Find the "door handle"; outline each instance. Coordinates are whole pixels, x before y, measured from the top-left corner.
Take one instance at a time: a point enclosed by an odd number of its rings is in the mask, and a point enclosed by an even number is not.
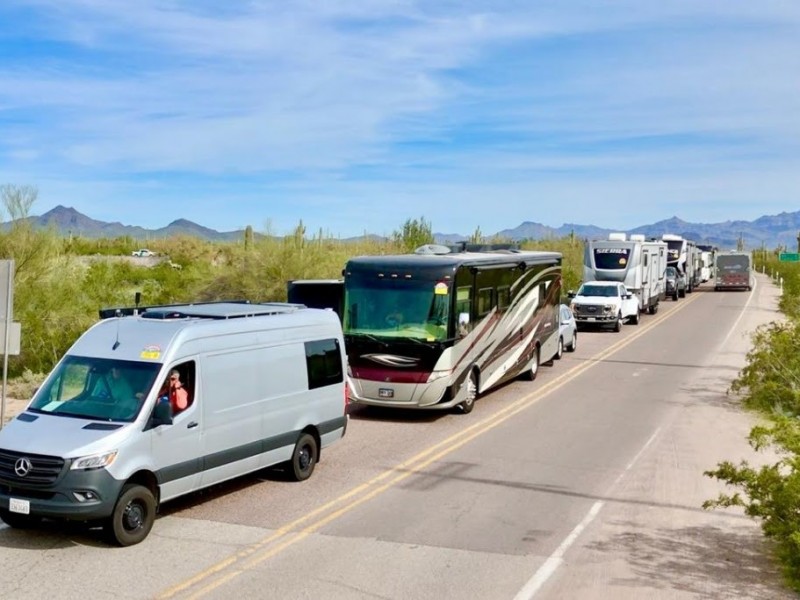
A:
[[[196,427],[200,424],[198,423],[193,421],[187,424],[187,429],[191,429]]]

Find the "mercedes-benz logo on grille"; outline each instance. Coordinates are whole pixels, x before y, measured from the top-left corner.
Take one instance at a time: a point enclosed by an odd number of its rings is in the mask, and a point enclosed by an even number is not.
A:
[[[31,461],[27,458],[23,457],[18,459],[15,463],[14,470],[17,476],[22,477],[27,476],[33,467]]]

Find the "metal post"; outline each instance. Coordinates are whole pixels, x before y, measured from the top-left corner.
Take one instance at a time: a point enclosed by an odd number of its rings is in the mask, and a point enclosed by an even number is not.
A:
[[[5,330],[3,350],[3,366],[2,395],[0,398],[0,429],[4,427],[5,419],[6,396],[7,390],[8,356],[10,341],[10,333],[12,317],[12,293],[13,285],[14,263],[10,261],[8,275],[9,279],[7,289],[5,319]]]

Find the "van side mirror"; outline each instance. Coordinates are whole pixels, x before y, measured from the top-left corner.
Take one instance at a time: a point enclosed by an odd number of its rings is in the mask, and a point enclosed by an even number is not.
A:
[[[159,401],[156,405],[153,413],[152,424],[154,428],[161,425],[172,425],[173,423],[171,406],[169,402],[163,402]]]

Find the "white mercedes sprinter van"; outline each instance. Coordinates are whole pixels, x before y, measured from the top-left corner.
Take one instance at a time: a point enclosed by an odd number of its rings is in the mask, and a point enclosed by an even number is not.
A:
[[[336,312],[283,303],[258,304],[225,302],[100,311],[103,318],[83,334],[62,358],[25,409],[0,432],[0,518],[12,527],[27,527],[46,517],[102,522],[112,542],[125,546],[141,542],[152,528],[158,505],[183,494],[279,463],[298,481],[310,477],[323,449],[344,435],[347,427],[344,341]],[[187,407],[176,413],[163,386],[171,372],[176,371],[184,385]]]

